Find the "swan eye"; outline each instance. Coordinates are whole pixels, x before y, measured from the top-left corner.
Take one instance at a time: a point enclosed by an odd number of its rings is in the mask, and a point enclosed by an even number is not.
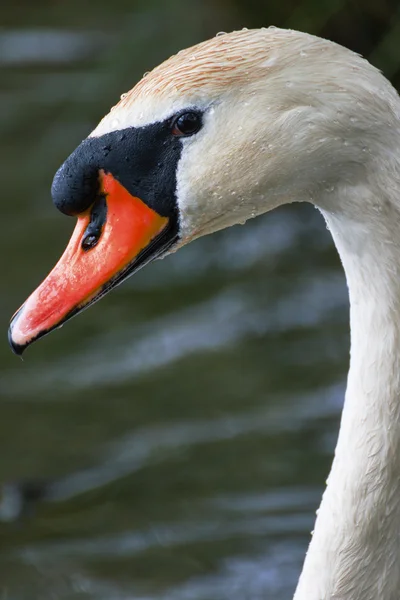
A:
[[[194,134],[198,132],[202,125],[202,119],[200,114],[195,112],[187,112],[182,114],[175,118],[172,125],[172,131],[173,135],[180,136],[189,136]]]

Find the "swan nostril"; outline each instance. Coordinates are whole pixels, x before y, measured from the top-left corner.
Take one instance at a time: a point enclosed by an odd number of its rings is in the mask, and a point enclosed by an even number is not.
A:
[[[83,250],[87,251],[93,248],[98,243],[99,239],[100,236],[98,236],[94,234],[90,234],[83,238],[81,246]]]
[[[105,195],[99,195],[95,201],[91,210],[90,221],[86,229],[81,243],[81,247],[85,252],[90,250],[96,246],[100,239],[107,217],[107,204]]]

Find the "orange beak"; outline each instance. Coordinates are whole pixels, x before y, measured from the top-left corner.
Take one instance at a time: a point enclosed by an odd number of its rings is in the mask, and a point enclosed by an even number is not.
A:
[[[149,207],[140,199],[131,195],[111,174],[100,171],[100,186],[101,194],[92,207],[78,216],[77,224],[66,250],[54,268],[43,282],[32,294],[14,316],[11,322],[9,332],[9,341],[15,353],[20,354],[31,342],[45,335],[85,308],[93,303],[135,271],[151,260],[159,256],[171,246],[171,224],[169,219],[160,215]]]

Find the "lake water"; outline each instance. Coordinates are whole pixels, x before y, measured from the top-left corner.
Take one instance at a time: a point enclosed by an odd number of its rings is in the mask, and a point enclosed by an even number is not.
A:
[[[72,232],[73,220],[58,213],[52,206],[49,189],[55,170],[108,109],[146,71],[176,50],[218,31],[224,20],[224,3],[216,3],[214,19],[198,4],[187,15],[182,1],[165,6],[156,2],[135,10],[120,0],[112,3],[96,2],[78,14],[79,2],[23,4],[5,9],[0,37],[1,248],[2,266],[0,313],[3,341],[0,347],[1,372],[0,473],[3,494],[0,509],[0,597],[5,599],[182,600],[287,600],[293,593],[334,449],[348,363],[348,304],[345,282],[336,252],[320,215],[308,205],[286,208],[192,244],[171,257],[147,267],[88,311],[26,352],[23,363],[9,352],[5,336],[9,318],[54,264]]]

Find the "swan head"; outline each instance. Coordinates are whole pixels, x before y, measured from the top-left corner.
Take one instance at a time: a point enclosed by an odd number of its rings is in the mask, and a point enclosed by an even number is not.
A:
[[[110,112],[65,162],[54,178],[52,189],[54,204],[64,213],[78,217],[77,225],[66,251],[50,274],[13,317],[8,338],[17,353],[94,302],[147,262],[173,251],[196,238],[244,221],[284,203],[299,201],[311,201],[329,206],[329,191],[342,183],[355,185],[365,177],[370,155],[364,151],[369,141],[378,142],[382,134],[382,121],[389,121],[379,111],[378,94],[385,98],[383,112],[394,112],[396,103],[387,92],[390,86],[382,76],[362,58],[335,44],[303,33],[270,28],[225,34],[178,53],[145,76]],[[371,120],[371,102],[375,109]]]

